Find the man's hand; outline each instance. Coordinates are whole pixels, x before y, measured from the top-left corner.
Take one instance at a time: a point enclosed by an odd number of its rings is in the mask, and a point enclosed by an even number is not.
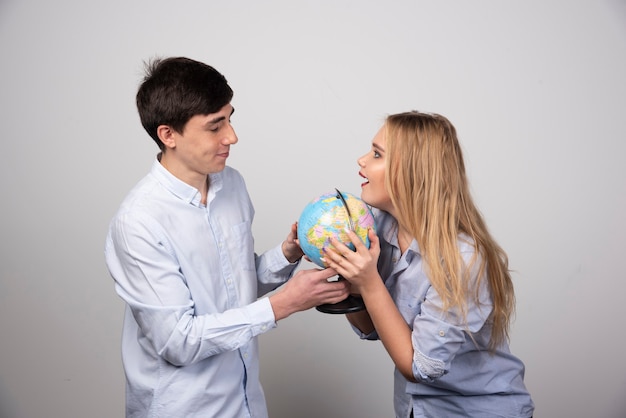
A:
[[[283,242],[281,247],[283,253],[285,257],[290,263],[294,263],[300,259],[304,254],[297,240],[297,221],[291,225],[290,231],[286,238]]]
[[[287,317],[296,312],[307,310],[313,307],[328,303],[337,303],[348,297],[350,289],[350,283],[344,280],[340,281],[327,281],[332,277],[337,275],[336,271],[330,268],[320,270],[318,269],[302,270],[298,272],[276,293],[270,297],[270,302],[274,311],[276,321]]]

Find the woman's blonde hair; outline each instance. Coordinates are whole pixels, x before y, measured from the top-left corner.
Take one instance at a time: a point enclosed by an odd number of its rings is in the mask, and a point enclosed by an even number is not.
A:
[[[478,270],[478,280],[487,277],[492,299],[493,310],[490,316],[492,331],[489,348],[493,350],[501,343],[508,340],[510,323],[515,309],[514,289],[508,268],[508,256],[490,235],[482,216],[471,198],[462,153],[454,127],[444,116],[413,111],[388,116],[385,125],[386,147],[386,186],[395,209],[398,223],[415,237],[425,262],[430,281],[443,300],[444,309],[457,308],[465,321],[467,314],[468,299],[473,297],[477,301],[480,282],[474,282],[475,288],[471,290],[469,273],[477,259],[481,261]],[[477,249],[469,265],[464,265],[458,246],[458,238],[465,233]]]

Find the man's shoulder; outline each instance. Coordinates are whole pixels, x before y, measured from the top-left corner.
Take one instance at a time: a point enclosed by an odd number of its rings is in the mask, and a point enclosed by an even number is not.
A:
[[[125,213],[132,212],[149,210],[149,208],[153,206],[155,200],[159,200],[162,193],[162,191],[158,183],[149,175],[147,175],[137,183],[130,190],[123,199],[118,210],[118,215]]]
[[[231,166],[225,166],[225,167],[221,173],[222,174],[224,178],[235,179],[240,179],[244,180],[242,175],[238,170]]]
[[[240,186],[245,187],[245,180],[242,174],[236,169],[230,166],[226,166],[220,173],[216,173],[222,183],[230,188],[234,187],[236,188]]]

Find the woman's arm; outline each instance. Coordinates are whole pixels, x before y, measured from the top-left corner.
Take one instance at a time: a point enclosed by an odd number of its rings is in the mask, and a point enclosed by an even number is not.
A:
[[[352,250],[334,238],[330,241],[336,251],[326,251],[325,258],[330,267],[334,268],[341,276],[348,280],[362,297],[367,308],[367,312],[373,326],[395,365],[408,381],[416,382],[412,369],[413,359],[413,349],[411,337],[411,330],[397,308],[377,270],[377,263],[380,252],[379,239],[371,229],[369,233],[370,249],[366,248],[362,241],[352,231],[348,232],[356,251]],[[368,324],[364,313],[359,316],[348,317],[348,320],[360,329],[366,332]]]
[[[362,288],[361,294],[367,307],[371,319],[380,339],[395,365],[405,378],[410,381],[416,382],[412,369],[413,359],[413,348],[411,338],[411,330],[400,313],[381,279],[377,285],[371,280],[373,286],[366,288]]]
[[[355,313],[349,313],[345,315],[350,324],[358,329],[361,333],[366,334],[370,334],[375,331],[375,329],[372,321],[367,310],[363,310]]]

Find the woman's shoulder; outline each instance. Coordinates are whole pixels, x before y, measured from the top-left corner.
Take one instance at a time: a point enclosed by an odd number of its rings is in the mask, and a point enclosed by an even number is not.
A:
[[[465,233],[460,233],[457,240],[459,251],[462,254],[471,254],[476,251],[475,242],[472,237]]]

